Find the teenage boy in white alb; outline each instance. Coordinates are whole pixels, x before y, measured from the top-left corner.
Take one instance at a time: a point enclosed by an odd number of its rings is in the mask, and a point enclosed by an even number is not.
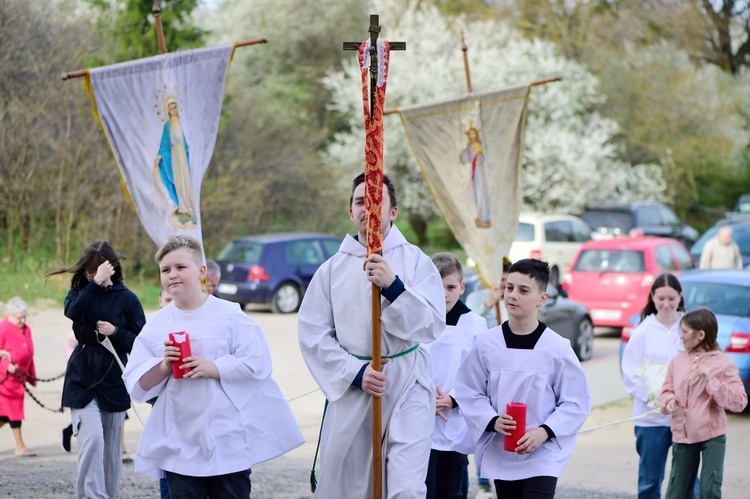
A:
[[[466,356],[474,342],[476,335],[487,330],[486,320],[473,312],[459,299],[465,288],[462,266],[455,256],[449,253],[439,253],[432,256],[432,260],[441,275],[445,294],[446,312],[446,327],[438,339],[425,346],[432,358],[436,396],[436,417],[426,483],[427,487],[426,499],[449,498],[466,498],[468,493],[468,454],[474,453],[474,446],[459,407],[454,397],[454,384],[459,365]]]
[[[497,496],[502,499],[532,497],[554,497],[557,481],[573,450],[576,435],[590,413],[591,399],[585,375],[568,341],[537,320],[537,311],[548,299],[549,265],[545,262],[525,258],[510,266],[504,297],[509,319],[501,325],[477,336],[476,342],[459,369],[455,387],[456,398],[477,446],[476,455],[478,469],[482,476],[494,480]],[[516,422],[506,412],[506,403],[521,402],[527,405],[526,430],[514,451],[504,451],[504,440],[516,426]]]
[[[425,496],[425,482],[435,417],[435,393],[430,356],[420,344],[433,342],[445,328],[445,302],[440,275],[430,259],[417,247],[407,242],[393,222],[398,212],[395,188],[388,177],[384,175],[382,216],[383,254],[366,255],[367,228],[365,219],[364,174],[354,179],[350,201],[349,216],[356,226],[358,234],[345,237],[338,251],[317,270],[309,286],[298,314],[298,330],[301,352],[309,370],[328,400],[320,440],[320,470],[315,497],[326,499],[372,498],[372,397],[380,397],[382,401],[383,459],[383,491],[386,498],[420,498]],[[373,283],[380,287],[383,372],[374,370],[369,359],[372,353],[372,318],[371,309]]]

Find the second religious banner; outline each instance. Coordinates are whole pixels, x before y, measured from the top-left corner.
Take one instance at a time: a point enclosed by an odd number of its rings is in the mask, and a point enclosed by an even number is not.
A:
[[[128,193],[146,231],[158,246],[163,245],[170,234],[185,234],[202,241],[200,211],[200,193],[201,183],[211,159],[217,136],[227,74],[234,45],[216,47],[162,55],[90,70],[86,80],[94,105],[94,111],[102,126],[119,168]]]
[[[524,85],[499,90],[466,95],[461,97],[436,103],[406,107],[399,110],[410,144],[433,196],[448,225],[458,241],[477,265],[481,276],[487,285],[499,285],[502,276],[503,256],[507,255],[514,236],[521,204],[521,166],[527,108],[530,86]]]

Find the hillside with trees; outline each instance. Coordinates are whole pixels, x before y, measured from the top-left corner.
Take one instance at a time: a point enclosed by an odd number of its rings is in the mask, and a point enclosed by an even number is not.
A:
[[[276,230],[311,230],[342,234],[348,229],[347,204],[350,179],[362,168],[362,130],[358,72],[354,53],[342,51],[342,42],[365,38],[369,13],[379,13],[385,38],[407,41],[407,51],[392,54],[387,103],[389,109],[466,93],[460,34],[465,34],[474,89],[491,89],[561,74],[563,81],[532,88],[524,154],[524,201],[528,209],[575,213],[594,198],[657,198],[673,206],[678,214],[701,229],[711,225],[750,185],[750,78],[750,11],[746,2],[693,0],[572,0],[425,0],[397,1],[320,0],[312,3],[289,0],[160,0],[168,50],[172,51],[267,36],[269,44],[238,49],[230,69],[219,137],[200,196],[206,252],[213,257],[230,237]],[[91,104],[79,80],[61,82],[59,73],[157,54],[151,0],[51,0],[47,2],[0,0],[0,241],[2,265],[21,266],[30,259],[46,264],[72,261],[87,241],[107,238],[139,268],[150,268],[155,247],[124,196],[116,163],[91,113]],[[386,171],[396,177],[402,192],[400,218],[422,243],[431,243],[428,228],[441,220],[407,145],[397,114],[386,120]]]

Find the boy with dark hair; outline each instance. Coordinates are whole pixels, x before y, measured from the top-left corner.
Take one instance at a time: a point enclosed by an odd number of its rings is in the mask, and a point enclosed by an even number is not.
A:
[[[533,493],[535,497],[554,497],[557,480],[572,453],[577,433],[590,413],[591,401],[587,380],[568,340],[560,336],[538,320],[537,311],[548,299],[549,265],[545,262],[525,258],[511,265],[504,293],[509,320],[479,336],[459,370],[456,382],[456,398],[477,446],[478,468],[482,476],[493,479],[498,498],[522,498]],[[523,402],[527,408],[525,433],[518,441],[514,451],[503,450],[504,439],[516,428],[516,422],[506,411],[506,403]]]
[[[468,491],[468,454],[474,452],[474,447],[454,396],[454,387],[457,370],[461,362],[466,356],[474,342],[476,335],[487,330],[486,321],[468,308],[459,298],[465,289],[465,285],[462,266],[456,257],[449,253],[438,253],[432,256],[432,260],[439,272],[442,279],[445,294],[446,314],[446,327],[436,341],[425,346],[432,358],[436,396],[436,417],[426,481],[427,489],[426,499],[443,498],[466,498]]]

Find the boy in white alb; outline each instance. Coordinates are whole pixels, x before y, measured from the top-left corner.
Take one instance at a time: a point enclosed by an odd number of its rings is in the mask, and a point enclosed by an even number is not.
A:
[[[427,489],[426,499],[447,498],[466,498],[468,491],[468,454],[474,452],[474,446],[454,396],[454,384],[459,365],[467,355],[474,342],[476,335],[487,330],[487,325],[485,319],[474,313],[459,299],[465,288],[462,265],[451,253],[439,253],[432,256],[432,260],[441,276],[445,293],[446,313],[446,327],[436,341],[425,346],[432,358],[436,396],[436,417],[426,481]]]
[[[539,260],[524,259],[511,264],[504,297],[510,320],[477,337],[475,344],[459,369],[455,388],[456,398],[477,446],[476,455],[478,469],[482,476],[494,479],[498,499],[532,497],[554,497],[557,480],[572,453],[576,435],[590,413],[591,399],[585,375],[568,341],[538,321],[537,311],[548,299],[546,291],[549,279],[549,265]],[[517,425],[506,412],[506,403],[523,402],[527,405],[526,430],[514,451],[503,450],[504,440]]]
[[[395,185],[384,174],[382,216],[383,253],[366,256],[367,226],[364,173],[353,180],[348,215],[357,228],[357,234],[345,236],[338,251],[317,270],[308,288],[298,314],[298,334],[301,353],[313,377],[328,400],[320,436],[320,467],[315,499],[370,499],[373,495],[373,451],[372,398],[382,398],[382,489],[384,498],[422,498],[425,494],[425,479],[435,419],[435,391],[430,356],[421,345],[434,341],[445,328],[445,302],[439,273],[427,255],[408,242],[393,223],[399,213]],[[380,288],[383,370],[379,371],[372,368],[372,283]]]
[[[196,240],[183,236],[172,236],[157,254],[162,285],[174,301],[151,316],[134,346],[123,379],[133,400],[143,402],[158,396],[144,428],[137,452],[135,472],[159,478],[165,473],[172,497],[187,498],[224,497],[250,497],[250,466],[281,455],[302,444],[303,439],[286,400],[271,376],[271,355],[259,326],[242,312],[239,306],[201,292],[201,280],[206,274],[206,267],[202,263],[202,249]],[[189,333],[192,353],[180,367],[184,372],[184,379],[172,377],[172,363],[179,360],[179,349],[169,341],[169,333],[182,331]]]

